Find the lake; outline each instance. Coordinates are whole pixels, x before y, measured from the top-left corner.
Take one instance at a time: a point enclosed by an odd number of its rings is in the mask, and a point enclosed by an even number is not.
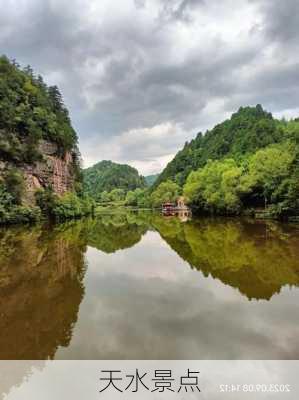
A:
[[[190,219],[164,216],[149,212],[116,212],[89,219],[53,226],[17,227],[0,230],[0,359],[299,359],[299,226],[244,219]]]

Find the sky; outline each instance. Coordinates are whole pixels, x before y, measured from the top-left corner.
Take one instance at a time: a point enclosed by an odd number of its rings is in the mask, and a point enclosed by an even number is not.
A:
[[[37,73],[42,75],[48,84],[59,86],[79,137],[79,144],[85,168],[105,159],[132,165],[144,175],[160,172],[182,146],[200,131],[204,132],[228,117],[241,106],[261,104],[277,117],[294,117],[299,115],[299,0],[135,0],[134,0],[0,0],[0,52],[24,65],[30,64]]]

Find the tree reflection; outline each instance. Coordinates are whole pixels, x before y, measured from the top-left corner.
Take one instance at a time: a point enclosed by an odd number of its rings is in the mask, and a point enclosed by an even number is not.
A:
[[[269,299],[276,293],[280,292],[281,288],[286,285],[299,285],[299,268],[298,264],[299,254],[299,238],[290,227],[285,227],[272,223],[259,223],[255,221],[225,220],[205,220],[191,221],[182,225],[177,219],[164,220],[155,215],[152,222],[163,238],[191,267],[202,271],[205,276],[211,276],[220,280],[224,283],[236,288],[250,299]]]
[[[72,333],[72,327],[76,323],[79,306],[84,294],[82,281],[84,274],[84,261],[85,243],[80,238],[80,230],[76,224],[71,226],[63,226],[53,230],[37,228],[31,230],[19,229],[0,230],[1,251],[0,256],[0,316],[0,359],[42,359],[53,358],[58,346],[68,346]]]
[[[98,216],[97,218],[89,220],[86,224],[87,232],[87,244],[90,246],[107,253],[113,253],[120,250],[132,247],[139,242],[148,229],[148,225],[136,214],[132,213],[117,213],[115,214]]]
[[[96,248],[106,253],[112,253],[118,250],[131,247],[140,241],[148,226],[140,219],[133,215],[114,215],[64,224],[52,227],[48,226],[31,228],[13,228],[0,230],[0,331],[0,359],[53,359],[59,346],[68,346],[72,335],[72,331],[77,319],[79,307],[84,295],[83,279],[85,272],[84,256],[88,245]]]

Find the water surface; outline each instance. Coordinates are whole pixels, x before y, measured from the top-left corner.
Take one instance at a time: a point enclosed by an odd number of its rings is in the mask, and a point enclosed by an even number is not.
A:
[[[298,226],[234,219],[195,219],[187,221],[176,217],[167,218],[153,213],[127,213],[123,212],[51,227],[0,229],[0,359],[282,359],[299,359],[299,233]]]

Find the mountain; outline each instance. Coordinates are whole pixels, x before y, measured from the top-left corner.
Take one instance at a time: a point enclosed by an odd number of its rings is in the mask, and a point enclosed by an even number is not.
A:
[[[159,176],[159,174],[155,174],[151,175],[145,176],[145,179],[147,186],[152,186],[158,178]]]
[[[166,167],[155,182],[152,188],[156,188],[160,183],[170,179],[176,181],[181,187],[185,182],[187,177],[190,172],[204,166],[209,159],[221,159],[228,156],[238,159],[242,158],[244,155],[253,153],[257,150],[273,143],[279,142],[281,136],[281,129],[279,125],[273,117],[271,113],[265,111],[260,104],[255,107],[242,107],[228,119],[217,125],[211,130],[204,134],[200,133],[191,142],[187,142],[182,150],[178,152],[174,158]]]
[[[80,155],[77,145],[77,136],[72,126],[68,111],[65,106],[61,94],[56,86],[47,86],[41,76],[36,76],[30,66],[23,69],[14,61],[10,61],[7,57],[1,55],[0,60],[0,223],[21,222],[27,222],[38,215],[41,210],[37,207],[37,194],[46,193],[47,200],[53,207],[56,200],[79,189],[81,176],[80,161]]]
[[[120,164],[104,160],[87,169],[83,170],[84,188],[86,193],[87,193],[97,200],[103,191],[110,192],[115,189],[122,189],[126,192],[138,188],[142,188],[146,186],[144,177],[140,175],[136,169],[126,164]]]

